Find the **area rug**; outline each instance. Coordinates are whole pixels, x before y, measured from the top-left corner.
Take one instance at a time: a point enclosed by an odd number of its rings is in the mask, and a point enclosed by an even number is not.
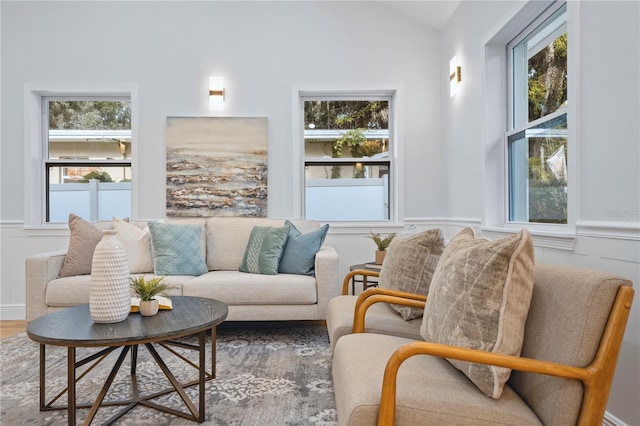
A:
[[[320,325],[232,323],[219,326],[217,341],[217,378],[206,382],[206,425],[337,425],[331,373],[331,355],[326,328]],[[24,333],[0,340],[0,366],[1,382],[0,405],[0,425],[62,425],[67,423],[67,411],[39,411],[39,346]],[[79,381],[76,390],[79,401],[94,402],[120,351],[116,351]],[[138,355],[137,378],[141,392],[153,392],[167,387],[169,382],[146,350],[141,347]],[[66,348],[47,347],[47,392],[49,399],[66,387]],[[174,425],[197,424],[153,409],[138,406],[117,421],[117,425]],[[104,401],[125,398],[130,390],[129,360],[128,356]],[[159,352],[177,378],[185,381],[197,378],[196,370],[161,347]],[[189,412],[177,394],[173,393],[153,400],[184,412]],[[106,407],[99,410],[92,424],[101,424],[118,411],[118,407]],[[186,390],[197,408],[197,385]],[[181,349],[176,350],[197,363],[196,352]],[[86,418],[89,409],[77,410],[78,425]],[[77,358],[93,353],[97,349],[79,348]],[[60,398],[59,403],[66,404],[66,393]],[[207,349],[207,362],[210,366],[210,351]]]

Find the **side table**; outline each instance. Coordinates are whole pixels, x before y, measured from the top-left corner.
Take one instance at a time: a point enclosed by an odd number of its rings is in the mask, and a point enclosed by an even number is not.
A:
[[[355,282],[362,283],[362,290],[364,291],[370,287],[378,287],[378,279],[370,276],[362,275],[362,279],[356,279],[356,276],[353,276],[351,282],[352,292],[355,296]],[[380,272],[380,267],[368,266],[376,263],[374,261],[360,264],[355,264],[350,266],[350,271],[357,270],[364,270],[376,272]]]

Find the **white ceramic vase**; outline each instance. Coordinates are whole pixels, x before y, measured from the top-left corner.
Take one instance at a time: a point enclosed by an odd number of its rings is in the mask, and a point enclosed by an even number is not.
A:
[[[129,279],[129,270],[126,250],[122,242],[117,238],[115,230],[104,230],[102,239],[97,245],[94,252],[92,263],[90,294],[90,314],[93,321],[97,323],[114,323],[122,321],[127,318],[130,310],[131,302]]]

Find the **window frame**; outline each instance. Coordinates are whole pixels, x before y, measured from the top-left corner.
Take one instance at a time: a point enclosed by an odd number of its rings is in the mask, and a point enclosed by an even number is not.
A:
[[[29,84],[25,85],[24,118],[25,151],[24,178],[25,191],[24,206],[25,213],[24,226],[25,230],[47,230],[68,229],[68,223],[53,223],[47,222],[47,195],[48,189],[46,172],[48,159],[48,117],[44,117],[46,113],[45,99],[60,98],[97,99],[101,98],[114,100],[125,98],[130,101],[131,109],[131,156],[130,160],[131,174],[131,217],[137,217],[138,205],[138,181],[137,162],[139,145],[137,141],[138,115],[138,104],[137,85],[133,84]]]
[[[390,183],[389,190],[388,220],[325,220],[326,222],[338,225],[354,227],[365,226],[387,226],[399,223],[400,212],[399,203],[401,187],[399,168],[398,120],[399,112],[399,90],[394,86],[393,88],[381,88],[377,90],[345,88],[328,89],[324,88],[312,88],[308,89],[294,88],[295,103],[298,107],[294,109],[294,151],[299,159],[299,178],[296,184],[296,199],[299,200],[296,206],[298,217],[306,218],[306,184],[305,169],[307,165],[323,165],[328,163],[328,159],[309,157],[305,157],[304,136],[304,102],[310,100],[330,100],[334,101],[347,100],[383,100],[388,101],[390,113],[388,133],[389,153],[387,158],[371,158],[366,160],[367,163],[375,163],[388,166]],[[363,163],[362,159],[359,161],[348,158],[331,159],[330,163],[343,164]]]
[[[547,1],[528,2],[512,12],[484,42],[484,74],[485,112],[485,198],[482,228],[484,234],[492,239],[515,233],[524,228],[530,230],[536,246],[573,251],[575,244],[576,220],[578,216],[579,198],[579,118],[579,65],[580,61],[579,2]],[[569,153],[567,164],[569,172],[567,206],[567,224],[550,224],[514,222],[509,222],[508,153],[508,138],[512,125],[509,103],[510,66],[507,55],[507,46],[535,23],[545,12],[554,11],[567,4],[567,32],[569,39],[567,65],[568,105],[566,106],[568,135],[567,149]]]

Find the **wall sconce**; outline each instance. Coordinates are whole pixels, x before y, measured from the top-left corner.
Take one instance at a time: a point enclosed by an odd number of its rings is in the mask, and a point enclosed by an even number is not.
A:
[[[461,82],[461,68],[458,64],[457,56],[454,56],[450,61],[450,96],[453,97],[457,93],[458,87]]]
[[[224,109],[224,94],[223,77],[215,77],[213,76],[209,78],[209,109],[214,110],[220,110]]]

